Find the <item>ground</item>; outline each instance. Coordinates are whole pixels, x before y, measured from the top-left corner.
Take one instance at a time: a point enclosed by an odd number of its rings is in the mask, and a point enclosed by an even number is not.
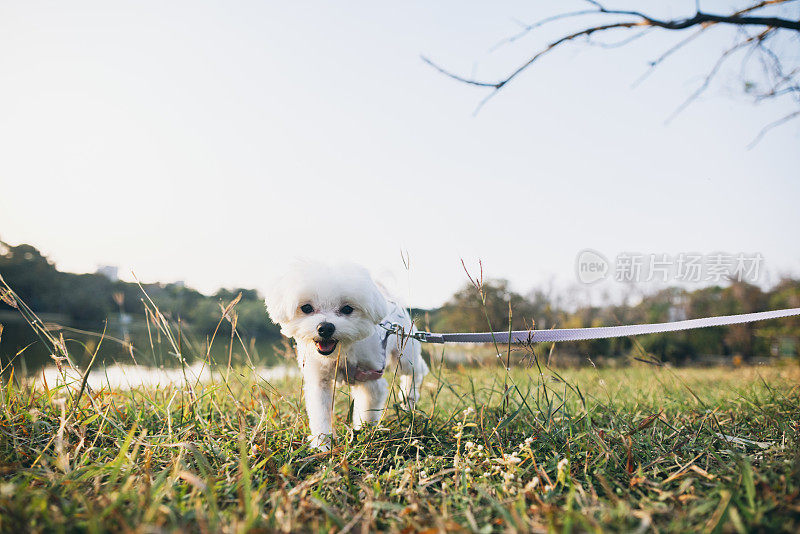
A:
[[[779,531],[800,531],[800,368],[796,365],[701,369],[660,367],[636,362],[630,367],[607,369],[548,370],[518,362],[509,374],[502,365],[471,369],[455,369],[433,364],[418,411],[408,414],[392,401],[381,426],[353,435],[346,425],[349,403],[347,386],[337,392],[338,440],[332,454],[317,454],[305,445],[306,423],[297,380],[270,384],[242,368],[209,384],[186,383],[159,390],[120,392],[78,390],[23,386],[16,380],[4,381],[0,394],[0,530],[7,532],[66,531],[306,531],[323,532],[426,531]]]

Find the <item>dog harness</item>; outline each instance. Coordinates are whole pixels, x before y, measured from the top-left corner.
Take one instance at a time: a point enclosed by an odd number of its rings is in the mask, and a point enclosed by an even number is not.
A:
[[[393,332],[387,331],[381,342],[383,357],[381,368],[378,370],[364,369],[355,364],[346,363],[344,371],[345,379],[348,384],[353,384],[357,382],[366,382],[380,379],[383,375],[386,363],[386,349],[389,336]]]

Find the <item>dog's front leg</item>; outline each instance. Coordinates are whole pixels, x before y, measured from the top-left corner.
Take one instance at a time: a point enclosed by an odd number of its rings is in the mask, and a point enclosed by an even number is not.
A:
[[[380,420],[388,395],[388,384],[384,378],[378,378],[380,379],[354,383],[351,389],[354,401],[353,420],[353,425],[354,429],[360,429],[363,425],[376,422]]]
[[[330,450],[333,434],[332,420],[333,402],[333,384],[331,380],[327,380],[315,373],[309,373],[305,378],[304,393],[310,431],[309,441],[314,448],[325,451]]]

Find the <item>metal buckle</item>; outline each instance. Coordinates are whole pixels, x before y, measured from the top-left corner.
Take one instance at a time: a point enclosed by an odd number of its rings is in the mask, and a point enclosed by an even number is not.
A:
[[[424,331],[418,331],[411,334],[411,336],[421,342],[428,343],[444,343],[444,337],[440,334]]]
[[[386,321],[379,323],[379,327],[380,326],[390,333],[399,334],[403,331],[402,326],[397,323]]]
[[[424,331],[412,331],[406,334],[404,327],[397,323],[386,321],[378,324],[391,334],[395,334],[402,338],[403,337],[412,338],[425,343],[443,343],[442,335]]]
[[[430,332],[423,331],[419,331],[412,333],[410,336],[422,342],[427,342],[428,337],[432,334]]]

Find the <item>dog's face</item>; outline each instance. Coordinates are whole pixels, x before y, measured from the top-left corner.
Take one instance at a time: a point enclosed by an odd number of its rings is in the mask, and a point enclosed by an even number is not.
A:
[[[332,266],[308,262],[298,263],[276,282],[268,293],[266,301],[268,313],[273,322],[280,325],[282,334],[295,339],[300,344],[312,345],[317,352],[324,356],[333,355],[339,345],[345,347],[374,333],[375,327],[388,312],[387,302],[367,271],[360,267],[348,264]]]

